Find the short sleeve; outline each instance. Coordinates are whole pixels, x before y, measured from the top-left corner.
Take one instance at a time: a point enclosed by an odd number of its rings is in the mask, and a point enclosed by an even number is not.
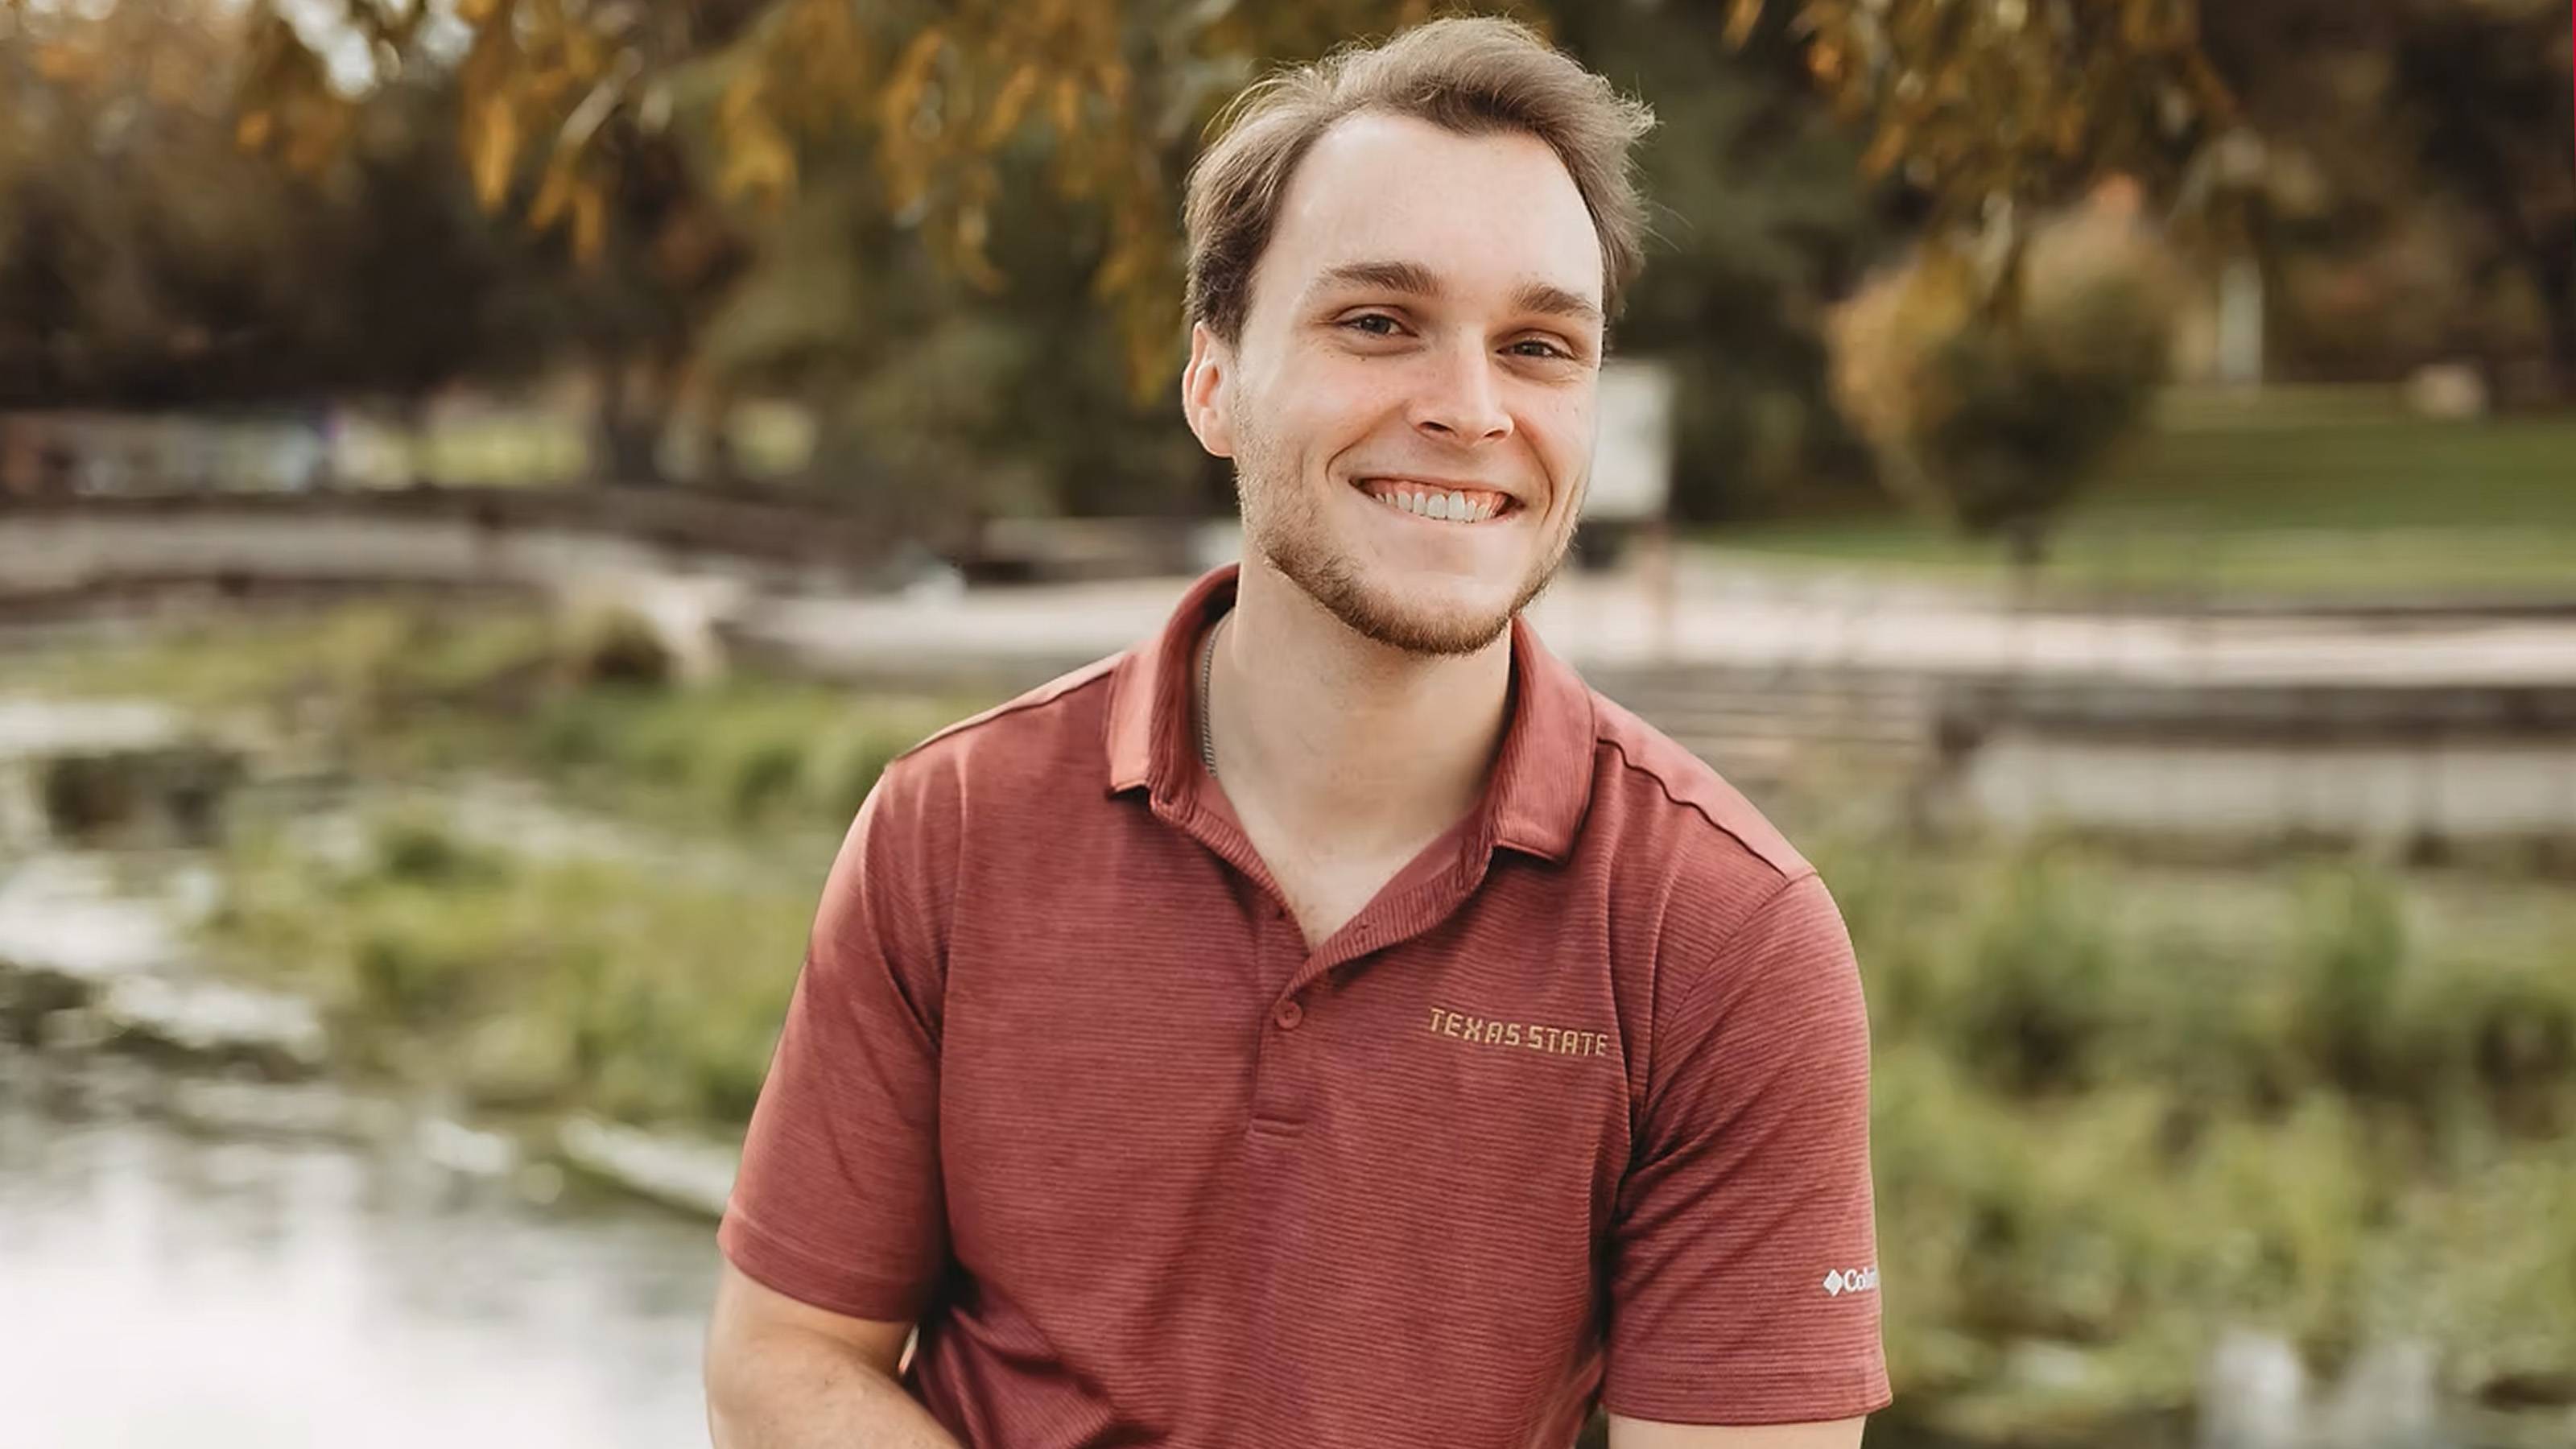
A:
[[[1620,1193],[1611,1246],[1609,1328],[1603,1400],[1611,1412],[1646,1421],[1739,1425],[1832,1421],[1877,1411],[1891,1401],[1882,1344],[1868,1132],[1869,1032],[1855,956],[1837,906],[1811,869],[1786,880],[1734,929],[1704,970],[1681,982],[1668,1012],[1660,1012],[1635,1147]]]
[[[775,1053],[747,1132],[741,1167],[717,1237],[722,1251],[744,1274],[791,1297],[840,1314],[885,1321],[916,1321],[938,1279],[947,1249],[938,1146],[939,1055],[944,976],[938,862],[949,854],[917,781],[899,775],[900,761],[867,796],[830,869]]]

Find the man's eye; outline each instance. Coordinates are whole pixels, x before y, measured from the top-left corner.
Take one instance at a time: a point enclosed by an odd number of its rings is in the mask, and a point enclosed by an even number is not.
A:
[[[1363,314],[1345,320],[1342,326],[1361,331],[1370,336],[1382,337],[1395,335],[1399,325],[1394,318],[1383,314]]]
[[[1510,349],[1520,356],[1543,359],[1570,359],[1572,354],[1548,342],[1538,339],[1525,339],[1512,345]],[[1532,351],[1522,349],[1537,349]]]

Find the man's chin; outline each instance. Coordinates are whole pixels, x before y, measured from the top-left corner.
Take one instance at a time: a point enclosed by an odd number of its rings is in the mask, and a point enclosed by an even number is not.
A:
[[[1516,608],[1513,598],[1490,589],[1458,587],[1455,580],[1415,580],[1344,576],[1298,582],[1347,628],[1376,643],[1421,656],[1444,657],[1472,654],[1490,645],[1508,627]]]

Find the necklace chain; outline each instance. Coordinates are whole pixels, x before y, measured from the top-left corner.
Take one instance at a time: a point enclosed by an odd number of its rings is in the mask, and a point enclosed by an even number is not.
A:
[[[1203,765],[1211,779],[1217,774],[1211,721],[1213,662],[1215,657],[1217,637],[1230,617],[1230,613],[1221,617],[1211,629],[1202,651],[1202,664],[1198,703],[1198,736]]]

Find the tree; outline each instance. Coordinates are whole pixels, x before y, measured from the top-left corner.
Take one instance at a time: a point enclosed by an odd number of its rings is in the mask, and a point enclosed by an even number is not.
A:
[[[1643,190],[1653,207],[1651,255],[1611,332],[1614,352],[1652,357],[1670,368],[1682,399],[1673,417],[1673,510],[1683,519],[1712,521],[1795,508],[1824,486],[1868,487],[1867,458],[1846,432],[1828,396],[1822,322],[1829,302],[1845,292],[1904,222],[1900,187],[1865,184],[1856,172],[1860,146],[1813,96],[1784,25],[1733,46],[1716,23],[1725,0],[1692,3],[1560,6],[1557,40],[1620,86],[1649,100],[1659,120],[1638,154]]]
[[[2331,375],[2392,376],[2417,363],[2462,355],[2483,359],[2514,391],[2563,398],[2576,390],[2576,136],[2568,125],[2572,47],[2565,6],[2556,0],[2280,0],[2261,6],[2212,7],[2206,41],[2213,63],[2237,83],[2249,129],[2264,138],[2268,161],[2257,198],[2266,263],[2286,281],[2282,336],[2289,362]],[[2509,385],[2523,373],[2535,375],[2527,389]]]
[[[2199,0],[1729,0],[1728,32],[1741,41],[1784,14],[1803,41],[1808,70],[1842,116],[1866,130],[1865,172],[1898,175],[1930,201],[1932,225],[1984,231],[1997,255],[1989,283],[2010,282],[2019,239],[2029,220],[2081,199],[2103,176],[2126,175],[2159,199],[2190,193],[2212,141],[2238,124],[2238,102],[2202,48]]]
[[[1263,56],[1311,54],[1336,40],[1428,14],[1428,0],[1341,0],[1295,7],[1256,7],[1191,0],[981,0],[860,6],[849,0],[717,0],[649,7],[616,0],[460,0],[449,19],[409,0],[338,0],[337,24],[296,26],[273,0],[260,0],[260,57],[240,101],[257,139],[286,149],[327,151],[386,74],[449,55],[462,88],[461,149],[486,205],[522,204],[532,225],[566,229],[576,256],[596,257],[611,245],[621,179],[638,156],[676,133],[705,138],[698,176],[716,201],[776,217],[822,157],[863,156],[886,208],[950,270],[989,290],[1002,281],[989,256],[1008,154],[1039,153],[1045,182],[1107,218],[1106,245],[1090,283],[1118,315],[1134,382],[1158,387],[1176,346],[1179,297],[1175,189],[1200,127]],[[337,77],[316,53],[348,57]]]
[[[0,23],[0,404],[152,406],[359,394],[414,400],[468,368],[505,377],[542,359],[565,320],[545,264],[520,234],[481,216],[432,133],[453,123],[453,92],[426,75],[401,82],[307,175],[290,175],[241,149],[229,91],[247,53],[243,32],[197,5],[130,0],[101,16],[35,11]]]
[[[1988,305],[1974,258],[1939,236],[1925,239],[1912,259],[1861,290],[1837,313],[1832,330],[1837,396],[1882,457],[1884,479],[1912,502],[1971,535],[2001,535],[2024,580],[2041,563],[2048,527],[2118,442],[2136,427],[2168,356],[2176,274],[2160,245],[2138,220],[2135,188],[2113,186],[2079,211],[2044,222],[2030,233],[2016,308],[2005,314]]]
[[[2201,0],[1728,0],[1735,35],[1786,22],[1802,37],[1810,70],[1839,110],[1869,133],[1865,168],[1922,189],[1937,227],[1977,232],[1988,242],[1983,281],[2008,306],[2021,223],[2114,173],[2139,180],[2181,244],[2208,252],[2255,252],[2293,284],[2282,307],[2290,345],[2324,368],[2380,376],[2431,356],[2470,352],[2509,374],[2520,357],[2543,358],[2558,396],[2576,388],[2576,137],[2568,123],[2571,35],[2560,0],[2275,0],[2261,5],[2204,5]]]

